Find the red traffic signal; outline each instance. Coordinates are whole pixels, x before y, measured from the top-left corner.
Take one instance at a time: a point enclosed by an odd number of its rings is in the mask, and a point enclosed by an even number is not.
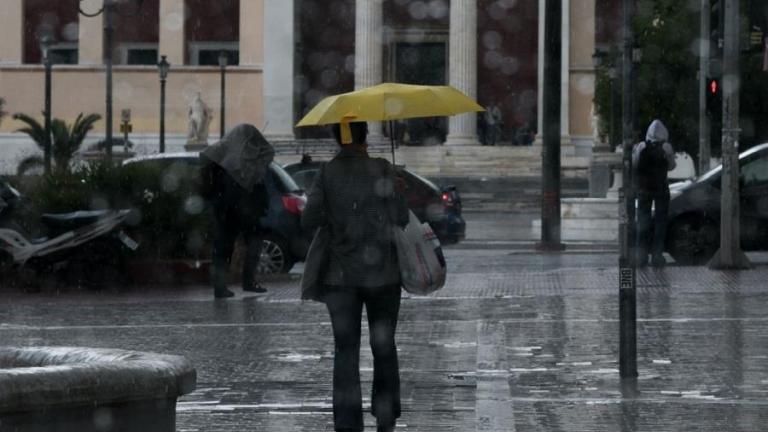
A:
[[[716,79],[710,79],[709,82],[708,86],[710,94],[715,95],[719,93],[720,88],[719,81]]]

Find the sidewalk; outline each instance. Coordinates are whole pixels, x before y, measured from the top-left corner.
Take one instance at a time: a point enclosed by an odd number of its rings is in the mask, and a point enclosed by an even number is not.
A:
[[[398,335],[404,415],[398,422],[398,431],[763,431],[768,418],[768,267],[765,259],[752,271],[720,272],[698,267],[673,267],[638,272],[638,381],[623,385],[618,376],[618,280],[614,254],[582,255],[539,255],[448,249],[452,272],[445,288],[430,297],[407,297],[403,300]],[[230,301],[212,302],[208,287],[144,288],[125,293],[9,294],[0,309],[0,339],[5,344],[36,345],[82,345],[174,353],[189,357],[199,370],[198,390],[178,404],[178,431],[332,431],[330,391],[333,346],[327,313],[321,304],[299,302],[297,275],[270,281],[267,296],[238,296]],[[373,369],[367,340],[364,336],[361,362],[365,397],[369,392]],[[366,414],[367,430],[373,430],[373,418]]]

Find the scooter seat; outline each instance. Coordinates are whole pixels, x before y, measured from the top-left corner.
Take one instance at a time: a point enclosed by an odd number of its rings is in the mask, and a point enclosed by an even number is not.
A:
[[[94,211],[78,211],[70,213],[54,214],[44,214],[41,216],[41,220],[47,227],[62,229],[72,229],[95,222],[101,217],[109,212],[105,210],[98,210]]]

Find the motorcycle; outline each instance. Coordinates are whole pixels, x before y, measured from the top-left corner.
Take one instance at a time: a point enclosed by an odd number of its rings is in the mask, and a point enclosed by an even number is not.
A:
[[[122,227],[131,210],[105,210],[81,211],[59,214],[43,214],[39,216],[39,222],[46,236],[34,237],[18,223],[24,198],[20,192],[7,182],[0,178],[0,277],[5,278],[10,275],[18,276],[24,285],[36,287],[42,278],[63,272],[67,282],[79,285],[99,285],[123,276],[125,251],[135,251],[139,244],[123,231]]]

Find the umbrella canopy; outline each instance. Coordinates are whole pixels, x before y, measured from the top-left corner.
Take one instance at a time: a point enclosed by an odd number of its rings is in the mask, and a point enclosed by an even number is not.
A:
[[[469,112],[480,112],[484,110],[479,104],[453,87],[447,86],[434,86],[385,83],[355,91],[327,97],[315,106],[297,125],[298,127],[324,125],[349,121],[384,121],[425,117],[449,116]]]
[[[237,183],[247,190],[252,190],[254,185],[262,182],[270,164],[274,158],[275,151],[271,144],[267,141],[255,126],[248,124],[239,124],[233,128],[218,142],[210,146],[202,152],[201,156],[206,158],[222,167]]]

